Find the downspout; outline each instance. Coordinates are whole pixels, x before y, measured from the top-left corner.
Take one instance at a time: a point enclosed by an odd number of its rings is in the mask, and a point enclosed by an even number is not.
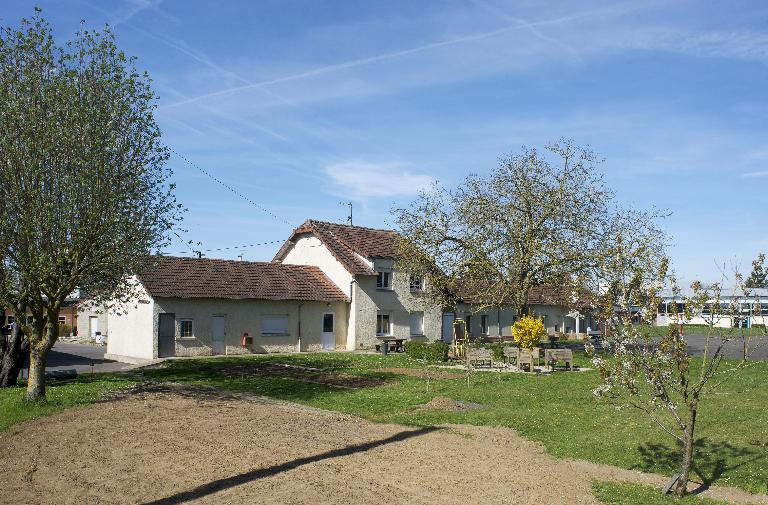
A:
[[[354,351],[357,347],[357,341],[356,328],[350,328],[352,320],[353,302],[352,304],[353,298],[354,284],[357,282],[354,276],[350,282],[350,288],[349,295],[350,301],[348,318],[347,325],[347,347],[348,345],[349,334],[350,330],[355,332],[355,341],[353,347]],[[355,324],[356,322],[356,318],[354,318]]]
[[[303,303],[299,303],[298,308],[298,329],[297,348],[297,352],[301,352],[302,333],[301,318],[301,308],[302,310]]]

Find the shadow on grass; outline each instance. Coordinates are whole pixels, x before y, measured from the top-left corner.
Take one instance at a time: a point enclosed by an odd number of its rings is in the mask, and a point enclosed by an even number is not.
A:
[[[758,443],[752,444],[756,447],[738,447],[728,442],[712,441],[706,438],[702,438],[695,441],[694,457],[692,472],[701,479],[701,485],[692,493],[699,493],[707,489],[725,474],[730,471],[765,458],[766,454],[764,448],[760,451]],[[682,453],[681,447],[677,445],[646,443],[638,447],[642,462],[632,468],[636,469],[651,472],[661,469],[675,473],[679,471]]]
[[[177,504],[199,499],[221,491],[260,479],[270,477],[302,466],[320,461],[346,456],[367,451],[374,448],[423,435],[439,429],[435,427],[424,427],[419,429],[410,431],[404,431],[383,439],[332,450],[312,456],[297,459],[284,463],[265,468],[256,469],[226,478],[216,480],[187,491],[184,491],[168,497],[145,503],[144,505],[166,505]]]

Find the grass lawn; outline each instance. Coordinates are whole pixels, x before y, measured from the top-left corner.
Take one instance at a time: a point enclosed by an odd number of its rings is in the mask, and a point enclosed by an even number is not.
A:
[[[391,356],[320,353],[300,355],[242,357],[168,361],[163,368],[143,371],[145,375],[157,379],[208,385],[284,399],[322,408],[356,414],[373,421],[420,425],[459,423],[512,427],[525,437],[543,443],[550,454],[668,475],[675,473],[678,466],[678,451],[671,439],[657,429],[640,413],[627,409],[619,410],[594,398],[592,390],[599,380],[597,371],[546,375],[475,373],[468,388],[465,378],[432,380],[430,392],[424,378],[381,372],[377,368],[421,366],[403,355]],[[699,438],[694,480],[739,487],[752,492],[768,493],[768,362],[760,362],[731,379],[712,397],[701,406],[697,432]],[[347,389],[298,380],[293,377],[270,374],[252,375],[242,371],[242,364],[278,363],[316,368],[325,373],[387,378],[390,382],[376,387]],[[461,412],[427,411],[414,409],[437,395],[486,405],[484,409]],[[589,363],[584,356],[577,356],[577,363],[584,367]]]
[[[107,393],[131,386],[136,382],[129,377],[100,374],[82,376],[74,380],[61,381],[55,380],[49,380],[47,384],[46,402],[28,402],[24,400],[26,389],[25,383],[18,387],[6,388],[0,388],[0,431],[5,431],[15,424],[30,419],[57,412],[67,408],[89,404],[99,400]]]
[[[659,490],[655,488],[638,484],[595,481],[592,486],[593,491],[596,497],[605,505],[726,505],[728,505],[724,502],[689,495],[682,499],[678,499],[672,496],[662,496]]]

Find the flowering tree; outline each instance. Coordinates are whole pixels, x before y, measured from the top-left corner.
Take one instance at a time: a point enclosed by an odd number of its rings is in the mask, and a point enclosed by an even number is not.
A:
[[[696,281],[691,286],[690,293],[684,296],[668,269],[668,263],[658,242],[664,239],[659,232],[637,233],[642,221],[637,216],[630,221],[632,226],[616,229],[616,240],[608,247],[602,261],[601,298],[602,317],[606,322],[605,355],[594,355],[593,361],[601,374],[602,382],[594,391],[596,396],[641,410],[665,433],[674,438],[680,446],[680,472],[671,490],[680,497],[686,493],[694,456],[695,437],[700,405],[723,381],[747,364],[746,359],[734,364],[723,361],[723,346],[733,337],[730,329],[717,327],[737,314],[729,305],[721,302],[721,283],[706,287]],[[647,328],[655,323],[660,292],[665,288],[670,288],[677,298],[683,301],[684,313],[674,315],[667,332],[660,340],[652,338]],[[682,334],[681,325],[694,315],[704,317],[709,328],[701,359],[693,359],[688,351],[686,338]]]
[[[518,319],[512,326],[512,334],[515,342],[519,344],[521,348],[530,350],[538,345],[546,332],[543,322],[539,319],[531,316],[526,315]]]

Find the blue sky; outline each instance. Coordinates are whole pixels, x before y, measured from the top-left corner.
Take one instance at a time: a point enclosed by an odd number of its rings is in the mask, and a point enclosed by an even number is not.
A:
[[[717,279],[717,264],[738,262],[746,269],[758,252],[768,250],[768,3],[735,1],[559,2],[490,0],[444,1],[183,1],[179,0],[61,1],[35,2],[4,1],[0,21],[14,25],[39,4],[61,40],[71,37],[82,17],[93,28],[109,23],[115,28],[120,46],[150,73],[160,98],[157,116],[167,145],[243,193],[278,219],[222,188],[177,156],[172,157],[179,197],[188,209],[184,237],[210,249],[286,239],[292,226],[311,218],[343,222],[348,208],[341,201],[354,201],[355,224],[387,228],[393,203],[408,203],[419,189],[435,180],[453,187],[469,172],[483,173],[495,166],[500,155],[519,150],[522,145],[541,146],[564,135],[589,145],[607,159],[601,167],[622,203],[666,209],[673,213],[664,225],[675,241],[671,250],[674,266],[684,279]],[[243,257],[254,260],[271,259],[278,244],[207,253],[213,257]],[[167,252],[183,253],[187,248],[178,240]]]

